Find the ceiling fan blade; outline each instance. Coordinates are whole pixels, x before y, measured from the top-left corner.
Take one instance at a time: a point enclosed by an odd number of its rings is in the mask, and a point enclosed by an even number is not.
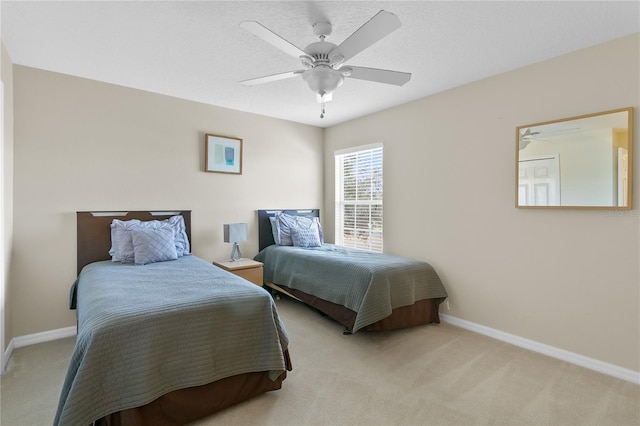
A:
[[[298,58],[302,55],[307,55],[304,51],[281,37],[257,22],[253,21],[244,21],[239,24],[242,28],[250,32],[259,38],[271,44],[277,48],[294,57]]]
[[[371,68],[352,66],[340,68],[343,69],[351,69],[351,73],[346,75],[346,77],[394,85],[401,86],[408,82],[411,78],[411,73],[402,72]]]
[[[342,60],[346,61],[383,38],[401,26],[400,20],[395,14],[382,10],[352,34],[336,48],[332,52],[338,52],[345,58]]]
[[[251,86],[259,84],[271,82],[285,79],[294,77],[300,75],[304,70],[297,70],[295,71],[291,71],[257,78],[240,81],[239,83],[246,86]]]

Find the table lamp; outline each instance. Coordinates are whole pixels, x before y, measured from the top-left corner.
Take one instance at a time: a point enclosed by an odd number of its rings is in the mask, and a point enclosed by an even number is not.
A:
[[[231,254],[231,261],[237,261],[241,259],[241,253],[239,247],[238,242],[246,241],[248,237],[248,225],[245,223],[231,223],[229,224],[224,224],[224,242],[229,243],[233,243],[233,246]]]

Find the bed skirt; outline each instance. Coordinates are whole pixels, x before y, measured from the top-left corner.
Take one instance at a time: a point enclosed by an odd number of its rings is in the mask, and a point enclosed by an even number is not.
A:
[[[280,389],[287,375],[286,370],[274,381],[269,378],[269,372],[251,372],[225,378],[205,385],[177,390],[166,394],[146,405],[121,411],[102,418],[95,422],[95,426],[141,426],[145,425],[164,426],[172,426],[183,425],[204,418],[224,409],[267,392]],[[291,365],[287,350],[286,355],[287,370],[291,372]]]
[[[393,330],[431,323],[440,323],[439,314],[439,305],[445,298],[438,298],[434,299],[427,299],[416,301],[414,304],[393,309],[392,314],[385,318],[363,328],[364,330],[375,331]],[[277,292],[282,292],[291,296],[314,308],[343,325],[348,330],[352,330],[355,323],[356,316],[356,312],[345,307],[308,294],[304,292],[284,286],[267,283],[266,286],[270,287]]]

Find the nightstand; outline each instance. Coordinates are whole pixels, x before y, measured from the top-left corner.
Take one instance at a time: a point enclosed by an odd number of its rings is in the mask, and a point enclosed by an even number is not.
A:
[[[262,286],[263,284],[263,264],[260,262],[245,258],[243,258],[237,261],[232,261],[228,260],[222,261],[213,261],[214,265],[231,272],[257,285]]]

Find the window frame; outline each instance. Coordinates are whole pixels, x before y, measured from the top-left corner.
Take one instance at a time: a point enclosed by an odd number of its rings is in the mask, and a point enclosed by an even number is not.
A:
[[[346,247],[361,249],[373,252],[383,252],[384,243],[383,234],[383,203],[384,147],[382,143],[377,143],[334,151],[335,171],[335,244]],[[367,199],[359,199],[360,189],[358,185],[359,180],[356,171],[355,178],[355,189],[351,187],[351,191],[355,191],[355,199],[345,200],[345,160],[352,160],[361,167],[370,167],[370,186],[366,187],[363,192],[371,196]],[[353,224],[351,228],[354,234],[367,235],[364,240],[355,238],[350,241],[345,240],[345,228],[349,228],[345,222],[345,206],[353,206]],[[364,216],[367,220],[368,229],[364,230],[360,225],[363,221],[357,221]],[[363,156],[370,156],[370,162],[360,162]],[[358,206],[364,207],[364,210],[358,210]]]

